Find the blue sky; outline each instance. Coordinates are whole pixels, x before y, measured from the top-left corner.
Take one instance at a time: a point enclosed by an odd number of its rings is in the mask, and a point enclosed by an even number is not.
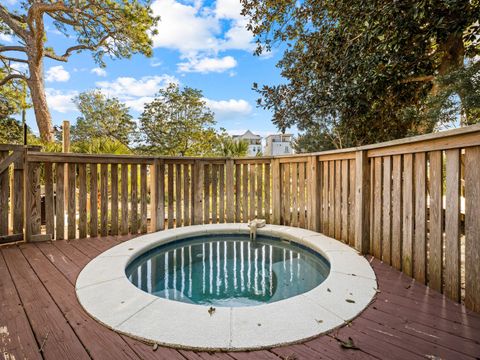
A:
[[[240,15],[241,7],[239,0],[218,0],[214,1],[188,0],[156,0],[151,4],[155,14],[162,18],[158,27],[159,34],[153,38],[155,55],[150,59],[136,54],[130,59],[106,60],[107,67],[101,70],[88,52],[72,55],[68,63],[64,63],[46,59],[45,70],[47,97],[54,124],[59,124],[64,120],[75,122],[76,110],[70,99],[81,91],[98,88],[108,95],[117,97],[129,106],[134,117],[138,116],[145,102],[150,101],[157,91],[172,81],[202,90],[208,105],[216,114],[217,126],[226,128],[230,133],[238,133],[248,129],[263,135],[278,132],[271,122],[271,113],[256,107],[257,94],[251,88],[254,81],[260,84],[274,84],[282,81],[278,70],[275,66],[281,55],[279,51],[260,57],[253,55],[254,44],[252,36],[245,28],[246,20]],[[48,45],[54,47],[60,53],[73,42],[58,32],[50,24],[47,31]],[[28,124],[36,130],[33,112],[28,112]],[[11,42],[15,40],[4,37],[0,42]],[[16,0],[8,0],[12,5]]]

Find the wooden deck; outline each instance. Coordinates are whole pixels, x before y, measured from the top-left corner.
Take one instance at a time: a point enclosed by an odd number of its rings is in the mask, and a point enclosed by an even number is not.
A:
[[[80,271],[94,256],[128,238],[107,237],[33,244],[25,244],[0,247],[0,358],[5,359],[126,359],[239,359],[365,359],[369,358],[388,359],[480,359],[480,314],[473,313],[432,290],[375,259],[371,262],[377,275],[380,290],[375,301],[354,321],[341,329],[302,344],[252,352],[214,353],[185,351],[159,347],[155,352],[151,346],[116,333],[102,326],[85,313],[76,299],[74,288],[76,278]],[[347,344],[354,345],[357,349],[345,349]]]

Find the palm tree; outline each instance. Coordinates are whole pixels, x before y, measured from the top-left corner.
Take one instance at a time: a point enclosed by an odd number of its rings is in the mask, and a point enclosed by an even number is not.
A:
[[[131,152],[128,147],[119,141],[111,139],[105,138],[94,138],[88,141],[80,142],[73,144],[74,152],[82,153],[99,154],[113,154],[115,155],[130,154]]]
[[[244,140],[234,140],[230,137],[225,137],[222,141],[221,152],[222,150],[222,155],[226,157],[242,157],[247,155],[248,151],[248,142]]]

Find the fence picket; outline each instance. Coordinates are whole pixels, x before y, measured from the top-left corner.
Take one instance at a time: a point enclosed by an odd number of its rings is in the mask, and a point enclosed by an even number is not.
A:
[[[460,248],[460,151],[457,149],[451,149],[446,151],[446,200],[445,219],[445,294],[452,299],[459,302],[461,298],[461,287],[460,258],[461,249]]]
[[[76,164],[69,164],[67,170],[68,168],[67,195],[67,204],[68,204],[67,208],[68,218],[68,229],[67,233],[68,235],[68,239],[76,239]]]
[[[118,164],[112,163],[110,171],[111,191],[111,222],[110,227],[111,231],[111,235],[118,235],[118,224],[119,212],[118,207],[119,203],[118,196]]]
[[[424,152],[414,154],[414,200],[415,204],[414,213],[414,227],[415,231],[413,259],[413,274],[415,279],[420,282],[426,283],[427,233],[426,208],[426,156]]]
[[[403,193],[404,194],[403,201],[403,210],[402,212],[403,216],[402,223],[403,221],[402,238],[402,270],[409,276],[413,276],[413,243],[414,221],[413,174],[413,154],[405,154],[404,157]]]
[[[430,186],[429,190],[430,196],[430,217],[429,222],[430,226],[429,231],[430,232],[429,245],[428,278],[430,287],[438,291],[442,291],[442,283],[443,279],[442,272],[443,247],[442,246],[443,229],[442,224],[443,220],[442,207],[442,151],[434,151],[429,154],[430,166]]]
[[[86,168],[86,164],[78,164],[78,188],[79,192],[78,199],[78,204],[79,220],[78,224],[79,234],[79,238],[85,238],[87,235],[87,183]],[[48,211],[47,213],[47,220],[48,218]]]
[[[392,170],[391,156],[387,156],[383,158],[383,173],[382,188],[383,186],[382,201],[383,204],[382,213],[382,260],[388,264],[391,264],[391,197],[392,195],[391,190],[392,178],[391,180]]]

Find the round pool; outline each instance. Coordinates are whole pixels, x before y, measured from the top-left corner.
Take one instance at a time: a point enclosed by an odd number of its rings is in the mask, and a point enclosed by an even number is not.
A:
[[[99,322],[117,332],[151,343],[185,349],[234,351],[267,348],[304,341],[348,323],[369,305],[377,291],[376,277],[368,261],[349,246],[319,233],[303,229],[284,226],[268,225],[258,230],[256,241],[249,240],[249,227],[245,224],[214,224],[183,227],[140,236],[108,249],[88,263],[78,276],[76,283],[77,298],[87,313]]]
[[[289,241],[283,241],[278,238],[266,236],[258,236],[253,242],[247,233],[199,236],[162,245],[147,252],[134,260],[126,269],[127,278],[139,289],[162,298],[194,304],[229,307],[250,306],[278,301],[304,293],[321,284],[329,274],[329,263],[322,255],[305,247]]]

